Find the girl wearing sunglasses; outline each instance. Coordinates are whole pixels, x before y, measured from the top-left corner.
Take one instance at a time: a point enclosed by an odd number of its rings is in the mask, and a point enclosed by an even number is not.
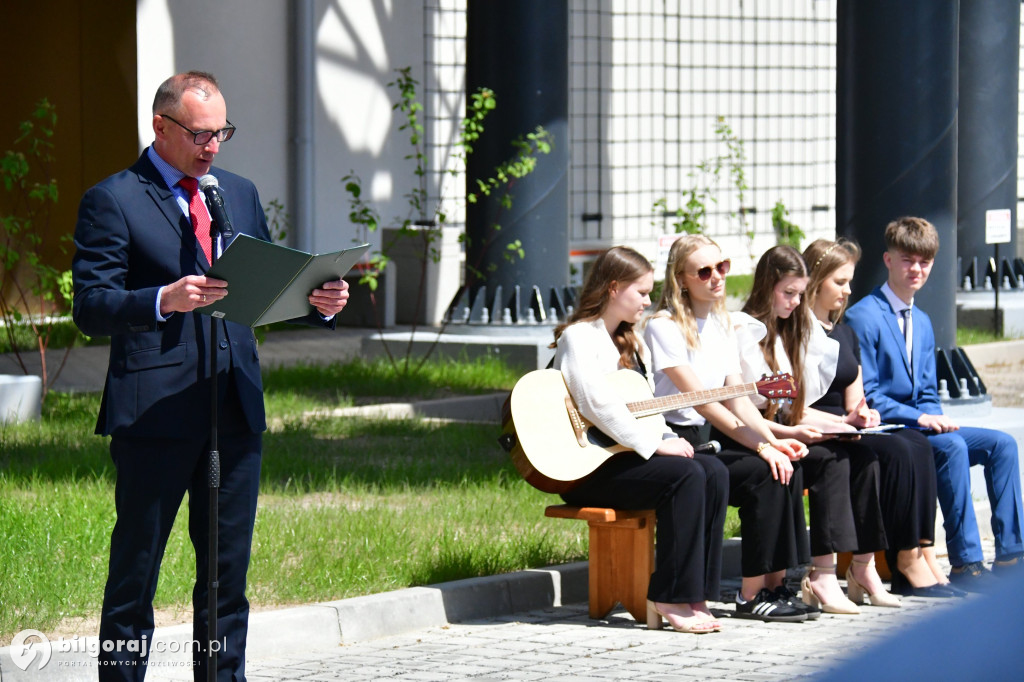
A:
[[[718,457],[729,470],[729,504],[739,508],[742,540],[742,584],[736,600],[736,617],[768,621],[799,622],[818,615],[818,610],[804,606],[784,585],[785,570],[806,563],[809,558],[802,502],[802,477],[798,461],[808,452],[804,443],[773,435],[749,397],[742,397],[666,413],[665,418],[674,432],[694,444],[706,442],[705,424],[711,423],[711,435],[723,448]],[[737,341],[724,306],[726,277],[730,264],[713,241],[702,235],[685,235],[676,241],[670,251],[663,289],[655,314],[644,322],[644,337],[651,349],[656,395],[661,396],[741,384]]]
[[[764,372],[789,371],[797,378],[798,395],[784,410],[767,405],[765,413],[776,436],[794,438],[810,446],[808,455],[801,463],[809,495],[812,566],[801,582],[802,601],[836,614],[858,614],[860,608],[843,593],[836,576],[836,552],[854,552],[856,584],[865,586],[875,605],[900,606],[899,600],[886,592],[871,560],[875,551],[887,548],[879,496],[880,467],[874,451],[854,439],[836,439],[836,434],[855,432],[855,426],[807,406],[825,394],[835,375],[839,350],[838,343],[826,337],[822,328],[815,322],[803,296],[808,282],[808,273],[800,253],[788,246],[776,246],[764,253],[756,266],[751,296],[736,319],[743,348],[749,348],[744,355],[744,376],[748,381]],[[764,337],[757,343],[747,330]]]

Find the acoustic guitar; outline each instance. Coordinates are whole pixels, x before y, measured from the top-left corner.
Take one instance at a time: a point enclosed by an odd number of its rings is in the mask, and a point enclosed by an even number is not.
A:
[[[617,443],[599,430],[581,414],[572,399],[560,371],[551,368],[528,373],[519,380],[503,406],[501,446],[510,454],[517,469],[530,484],[543,491],[551,493],[565,493],[615,454],[631,449]],[[796,384],[789,373],[765,376],[757,382],[653,398],[647,379],[634,370],[618,370],[607,377],[613,389],[626,400],[627,407],[641,425],[659,434],[663,433],[664,421],[656,416],[665,412],[757,393],[773,401],[790,400],[796,393]]]

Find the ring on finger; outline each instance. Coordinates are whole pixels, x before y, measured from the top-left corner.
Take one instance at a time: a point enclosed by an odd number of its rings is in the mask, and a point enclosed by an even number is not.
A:
[[[206,294],[202,295],[202,300],[204,303],[207,299]]]

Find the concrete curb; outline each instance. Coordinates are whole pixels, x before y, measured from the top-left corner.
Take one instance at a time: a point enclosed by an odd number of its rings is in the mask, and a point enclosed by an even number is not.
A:
[[[307,412],[303,417],[343,417],[356,416],[386,419],[404,419],[427,418],[499,424],[501,420],[501,409],[508,396],[508,392],[474,395],[413,402],[389,403]]]
[[[526,325],[499,333],[489,332],[486,327],[449,330],[439,335],[436,331],[392,331],[366,336],[361,341],[360,356],[370,359],[384,355],[384,344],[391,344],[395,347],[410,348],[413,356],[418,358],[430,353],[436,358],[443,358],[457,361],[499,356],[508,364],[527,371],[545,367],[554,355],[554,350],[547,347],[552,341],[553,325]]]
[[[269,611],[255,612],[250,617],[247,649],[249,658],[273,658],[307,652],[329,651],[341,646],[450,624],[498,617],[523,612],[586,602],[588,598],[588,566],[586,561],[562,565],[411,588],[335,601]],[[76,682],[96,679],[95,656],[88,651],[96,651],[99,644],[96,636],[61,642],[50,642],[51,659],[41,671],[37,668],[44,645],[35,644],[36,657],[24,671],[13,664],[10,647],[0,649],[0,680],[7,682]],[[150,647],[154,667],[184,671],[191,659],[192,626],[187,624],[155,629]],[[740,571],[740,540],[735,538],[725,541],[723,549],[723,578],[737,578]]]
[[[976,369],[990,365],[999,366],[1011,366],[1024,362],[1024,340],[1012,340],[970,345],[963,348],[969,358]]]
[[[578,562],[564,565],[411,588],[324,603],[253,613],[250,617],[247,649],[249,656],[263,658],[331,650],[339,646],[459,622],[488,618],[587,601],[587,562]],[[97,636],[43,644],[32,638],[35,659],[28,661],[27,670],[21,670],[12,660],[12,647],[0,648],[0,680],[6,682],[37,681],[73,682],[96,679],[95,653],[100,645]],[[151,640],[151,660],[156,668],[185,669],[191,660],[192,625],[187,624],[156,629]],[[49,660],[41,671],[38,666],[42,655]]]

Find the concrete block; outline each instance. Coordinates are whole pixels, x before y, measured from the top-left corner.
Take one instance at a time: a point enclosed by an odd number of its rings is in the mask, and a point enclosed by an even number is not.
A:
[[[441,593],[437,588],[415,587],[380,594],[329,602],[321,605],[335,609],[343,643],[369,640],[416,630],[448,624]]]
[[[287,656],[304,651],[330,650],[340,645],[342,641],[342,632],[337,609],[329,605],[316,604],[307,606],[263,612],[251,613],[249,621],[249,641],[258,642],[261,657]]]
[[[552,606],[555,602],[555,589],[551,574],[543,571],[523,571],[514,573],[457,581],[438,585],[449,621],[456,622],[485,618]]]
[[[42,381],[39,376],[31,375],[0,375],[0,423],[18,423],[30,420],[39,420],[41,412],[42,388]]]
[[[479,333],[472,333],[476,328],[472,327],[465,329],[463,333],[443,333],[439,335],[436,331],[398,332],[388,332],[363,337],[360,354],[365,358],[370,359],[385,355],[384,343],[403,356],[410,343],[412,355],[417,358],[431,352],[432,357],[454,360],[472,360],[482,357],[501,357],[511,366],[527,371],[546,367],[555,352],[547,347],[553,341],[552,326],[523,327],[504,330],[479,326]]]
[[[742,576],[741,565],[741,537],[734,537],[723,540],[721,575],[722,579],[739,578]]]
[[[316,411],[308,412],[307,416],[329,415],[335,417],[357,416],[366,418],[387,419],[413,419],[417,418],[440,419],[499,424],[501,420],[501,410],[508,396],[507,392],[472,396],[463,396],[433,400],[399,403],[389,403],[333,409],[328,412]]]
[[[974,426],[1002,431],[1013,437],[1018,445],[1018,457],[1020,469],[1024,480],[1024,408],[992,408],[990,414],[984,417],[970,418],[972,417],[957,418],[957,423],[962,426]],[[984,469],[980,466],[972,466],[971,471],[971,479],[972,495],[975,501],[987,500],[987,485],[984,478]],[[989,514],[984,514],[987,519]]]

